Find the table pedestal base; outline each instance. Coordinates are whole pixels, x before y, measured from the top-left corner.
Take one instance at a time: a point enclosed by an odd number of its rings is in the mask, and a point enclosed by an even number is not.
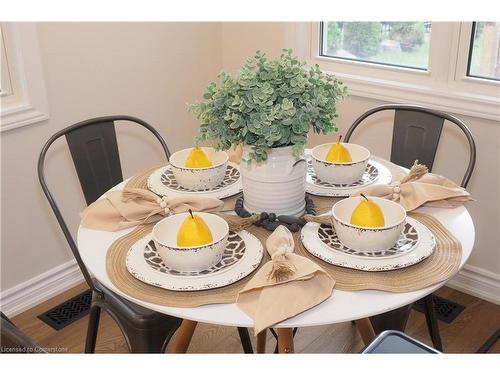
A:
[[[293,328],[279,328],[277,329],[278,341],[278,352],[281,354],[289,354],[294,353]]]
[[[360,319],[355,321],[357,327],[361,337],[365,345],[369,344],[375,337],[375,332],[369,318],[363,318],[365,319]]]
[[[175,338],[169,353],[186,353],[197,325],[196,321],[187,320],[183,320]]]

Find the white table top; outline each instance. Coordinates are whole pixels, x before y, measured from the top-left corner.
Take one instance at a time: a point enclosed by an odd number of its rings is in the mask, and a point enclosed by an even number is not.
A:
[[[252,319],[239,309],[236,304],[214,304],[191,308],[180,308],[163,306],[142,301],[131,297],[119,290],[110,280],[106,271],[106,252],[114,241],[132,230],[128,229],[116,232],[107,232],[88,229],[80,226],[77,237],[77,242],[81,256],[89,271],[105,286],[119,295],[147,308],[163,313],[182,318],[196,321],[229,326],[252,327],[253,323]],[[319,305],[281,323],[276,327],[304,327],[322,325],[350,321],[383,313],[413,302],[429,294],[442,286],[444,282],[427,288],[407,293],[395,293],[372,290],[356,291],[343,291],[335,289],[331,297]],[[445,209],[424,207],[416,211],[431,214],[436,218],[457,238],[461,241],[463,250],[460,268],[465,264],[471,253],[474,244],[475,236],[473,221],[466,208]],[[126,181],[116,186],[113,190],[121,189]]]

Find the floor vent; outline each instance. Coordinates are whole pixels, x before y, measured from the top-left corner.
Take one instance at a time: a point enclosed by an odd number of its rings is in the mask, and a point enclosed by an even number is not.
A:
[[[435,295],[433,295],[434,308],[436,315],[437,319],[446,323],[450,323],[454,321],[458,316],[465,308],[465,306],[456,303],[450,300],[445,299]],[[413,306],[414,309],[420,312],[424,313],[424,307],[423,302],[419,299]]]
[[[89,311],[91,302],[92,294],[91,290],[88,290],[80,294],[79,294],[42,314],[38,315],[38,318],[51,327],[56,330],[59,330],[76,321],[86,315]]]

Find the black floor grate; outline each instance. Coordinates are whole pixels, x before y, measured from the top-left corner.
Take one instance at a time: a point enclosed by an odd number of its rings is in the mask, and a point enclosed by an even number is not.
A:
[[[435,295],[433,295],[434,308],[436,315],[437,319],[446,323],[450,323],[455,320],[458,316],[465,308],[465,306],[456,303],[450,300],[445,299]],[[413,305],[414,309],[420,312],[424,312],[424,303],[420,300]]]
[[[88,290],[66,301],[46,312],[37,316],[38,318],[48,325],[56,330],[59,330],[65,327],[86,315],[89,311],[91,302],[92,294],[91,290]]]

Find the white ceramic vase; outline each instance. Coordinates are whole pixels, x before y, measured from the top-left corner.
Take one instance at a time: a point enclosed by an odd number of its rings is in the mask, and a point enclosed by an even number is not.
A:
[[[272,212],[278,215],[292,215],[297,216],[303,214],[305,209],[305,191],[307,168],[307,164],[303,156],[297,157],[293,155],[291,146],[269,149],[267,162],[257,163],[253,160],[250,164],[246,161],[251,150],[251,146],[244,146],[243,159],[240,165],[240,169],[242,176],[244,203],[245,209],[252,213],[268,212]]]

